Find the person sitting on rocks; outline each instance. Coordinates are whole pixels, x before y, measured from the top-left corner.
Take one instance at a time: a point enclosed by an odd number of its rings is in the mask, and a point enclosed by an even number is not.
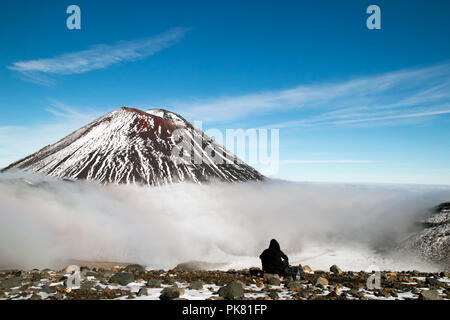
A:
[[[269,248],[263,251],[259,258],[261,259],[263,272],[267,273],[276,274],[280,276],[286,276],[290,275],[289,262],[288,257],[281,251],[279,243],[274,238],[270,242]]]

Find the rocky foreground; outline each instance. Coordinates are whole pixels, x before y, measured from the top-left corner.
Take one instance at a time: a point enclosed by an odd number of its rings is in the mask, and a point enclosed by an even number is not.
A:
[[[336,266],[332,266],[329,272],[316,270],[312,271],[308,266],[304,266],[304,276],[298,280],[260,273],[256,268],[241,270],[217,271],[189,270],[189,268],[178,267],[171,270],[149,270],[139,265],[129,265],[125,267],[99,268],[81,267],[79,274],[82,281],[77,286],[71,287],[76,272],[68,268],[58,271],[48,269],[27,271],[13,270],[0,271],[0,300],[68,300],[105,299],[170,300],[174,299],[205,300],[320,300],[450,300],[450,272],[426,273],[416,271],[390,272],[380,272],[380,289],[371,289],[367,287],[367,280],[372,274],[364,272],[343,272]]]

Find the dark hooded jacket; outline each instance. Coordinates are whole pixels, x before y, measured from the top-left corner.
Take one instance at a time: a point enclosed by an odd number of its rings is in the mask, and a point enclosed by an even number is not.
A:
[[[277,274],[282,275],[286,272],[286,268],[288,267],[288,257],[281,251],[279,243],[274,239],[272,239],[269,248],[264,250],[262,254],[258,257],[262,260],[262,267],[264,272]]]

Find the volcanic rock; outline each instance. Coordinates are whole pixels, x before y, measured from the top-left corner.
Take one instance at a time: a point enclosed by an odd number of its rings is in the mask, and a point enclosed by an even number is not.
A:
[[[241,283],[236,282],[238,281],[233,281],[233,282],[219,289],[218,294],[219,292],[219,296],[223,297],[224,299],[233,300],[239,299],[243,297],[244,295],[244,290]]]
[[[279,298],[279,296],[277,292],[273,291],[269,293],[269,297],[274,300],[278,300]]]
[[[11,278],[4,280],[0,283],[0,287],[6,288],[9,289],[14,287],[18,287],[21,286],[23,279],[20,277],[13,277],[15,278]]]
[[[329,283],[327,279],[323,277],[318,277],[315,282],[315,285],[318,285],[327,286]]]
[[[180,295],[184,294],[184,290],[181,289],[175,286],[171,287],[167,287],[165,288],[161,291],[160,300],[172,300],[180,297]]]
[[[190,283],[189,288],[190,289],[195,290],[199,290],[203,289],[203,282],[201,281],[194,281]]]
[[[128,273],[117,273],[111,277],[110,282],[113,283],[117,283],[123,286],[135,281],[135,277],[134,274]]]
[[[334,265],[330,267],[330,271],[335,274],[340,275],[344,272],[336,265]]]
[[[439,287],[441,282],[436,279],[431,277],[427,277],[429,278],[426,278],[425,283],[426,284],[430,287]]]
[[[425,290],[420,293],[419,298],[421,300],[442,300],[442,298],[439,294],[437,290]]]
[[[281,282],[280,278],[278,274],[272,274],[266,273],[264,275],[265,279],[269,285],[278,286],[282,283]]]
[[[160,280],[152,278],[150,278],[147,282],[147,287],[152,288],[157,288],[161,287],[161,283],[162,283]]]
[[[302,287],[301,283],[297,281],[290,281],[292,282],[288,282],[286,286],[289,289],[293,291],[300,291]]]
[[[138,264],[132,264],[127,266],[126,266],[124,270],[127,272],[135,273],[136,272],[140,273],[145,272],[145,267],[142,266]]]
[[[90,281],[85,281],[87,282],[82,282],[80,286],[80,289],[83,290],[89,290],[94,287],[95,283]]]

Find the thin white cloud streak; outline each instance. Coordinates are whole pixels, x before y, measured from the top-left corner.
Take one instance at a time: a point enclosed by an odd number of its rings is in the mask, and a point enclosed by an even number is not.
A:
[[[408,113],[404,113],[392,115],[388,115],[390,112],[380,113],[354,114],[351,113],[339,115],[333,114],[327,114],[317,117],[311,117],[310,119],[294,121],[290,121],[272,124],[267,127],[275,128],[302,127],[324,125],[340,125],[376,122],[380,122],[383,124],[388,124],[387,120],[397,120],[428,117],[440,115],[450,114],[450,109],[444,109],[442,110],[437,110],[425,112]]]
[[[165,32],[152,37],[129,41],[122,41],[112,44],[101,44],[93,46],[89,49],[76,52],[66,53],[60,55],[52,58],[23,61],[14,62],[8,69],[19,72],[31,82],[42,84],[52,84],[51,80],[43,75],[65,75],[85,73],[94,70],[103,69],[123,62],[140,60],[172,46],[180,40],[186,33],[190,29],[184,28],[173,28]]]
[[[292,110],[313,110],[314,114],[297,120],[287,121],[269,127],[283,127],[303,125],[323,125],[316,120],[328,119],[327,125],[330,121],[347,120],[349,123],[334,123],[344,125],[352,122],[377,121],[382,124],[381,120],[413,118],[441,115],[448,113],[450,100],[450,63],[445,63],[431,67],[397,71],[370,77],[360,78],[338,82],[299,86],[291,89],[256,93],[237,96],[187,102],[175,101],[170,104],[180,107],[176,110],[191,119],[201,119],[206,122],[217,122],[244,119],[251,117],[278,114]]]
[[[369,163],[376,163],[379,161],[371,160],[280,160],[280,164],[282,165],[297,164],[303,164],[307,163],[316,164],[334,164],[332,163],[339,164],[348,164]]]
[[[387,120],[398,119],[411,118],[426,117],[435,115],[439,115],[446,114],[450,113],[450,109],[446,109],[448,110],[439,110],[427,112],[413,113],[390,116],[388,116],[371,118],[359,119],[354,119],[338,122],[335,123],[339,123],[343,124],[347,123],[365,122],[370,121],[378,121]]]
[[[97,111],[91,109],[85,112],[81,112],[74,108],[57,100],[53,99],[49,99],[50,103],[50,106],[44,109],[54,115],[55,117],[69,119],[76,119],[80,121],[86,121],[85,125],[86,124],[93,120],[93,115],[100,116],[101,114]]]

